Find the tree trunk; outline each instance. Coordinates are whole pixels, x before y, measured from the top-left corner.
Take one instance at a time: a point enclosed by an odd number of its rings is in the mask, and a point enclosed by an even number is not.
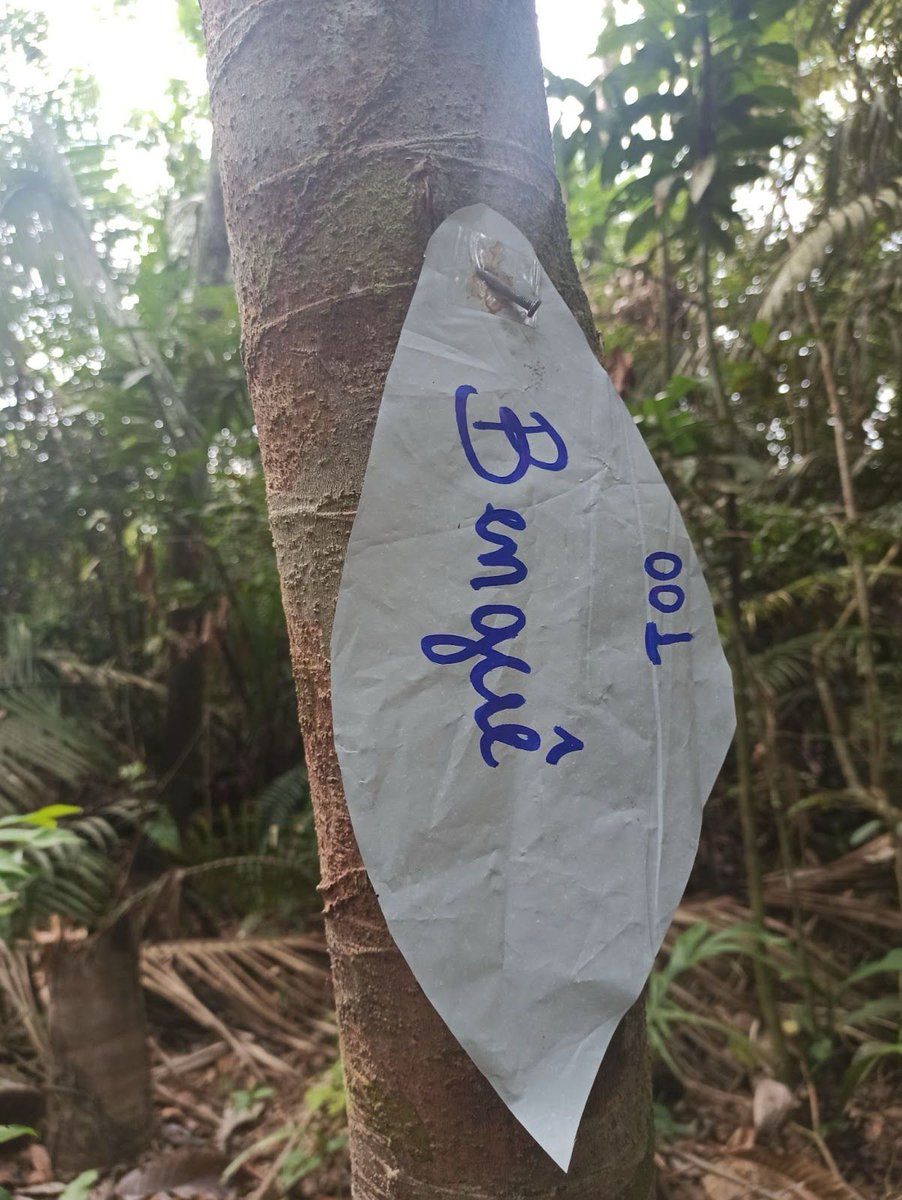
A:
[[[195,457],[193,466],[178,465],[172,485],[172,523],[167,532],[167,562],[171,580],[181,584],[189,595],[175,602],[166,619],[168,640],[167,705],[161,740],[160,769],[163,780],[162,800],[183,830],[197,810],[203,798],[204,770],[203,739],[206,695],[207,653],[203,634],[209,605],[202,599],[206,559],[199,519],[209,492],[201,414],[196,411],[202,381],[196,371],[188,376],[184,390],[184,406],[197,417],[197,423],[186,428],[178,445],[179,451]],[[194,273],[195,298],[202,289],[220,287],[228,283],[229,259],[218,157],[213,145],[202,206]],[[202,307],[201,311],[210,322],[221,318],[221,312]]]
[[[356,1200],[444,1196],[646,1199],[652,1187],[649,1077],[641,1003],[627,1015],[602,1067],[566,1177],[515,1121],[430,1007],[389,937],[356,848],[341,788],[331,728],[328,646],[343,558],[358,499],[383,385],[432,229],[459,206],[486,201],[522,229],[594,345],[597,339],[569,250],[562,202],[554,171],[533,4],[517,0],[201,0],[212,99],[250,390],[255,410],[292,651],[321,857],[322,884],[349,1096],[353,1189]]]
[[[77,943],[61,940],[48,948],[45,964],[49,1002],[48,1025],[52,1062],[48,1112],[49,1130],[48,1145],[55,1169],[64,1173],[107,1167],[133,1160],[149,1143],[154,1124],[143,996],[140,985],[137,946],[130,923],[126,917],[108,929]]]

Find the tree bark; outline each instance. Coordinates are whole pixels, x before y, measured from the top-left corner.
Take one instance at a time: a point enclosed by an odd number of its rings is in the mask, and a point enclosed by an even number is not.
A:
[[[48,1145],[55,1168],[62,1173],[109,1167],[132,1160],[149,1145],[154,1125],[143,995],[139,978],[137,943],[128,918],[77,943],[61,941],[48,947],[45,962],[48,996],[48,1031],[52,1057],[48,1113]]]
[[[563,207],[554,171],[533,4],[517,0],[201,0],[212,102],[250,391],[256,415],[293,660],[320,849],[324,903],[349,1097],[353,1192],[357,1200],[440,1197],[543,1197],[647,1200],[652,1186],[649,1077],[641,1003],[629,1013],[608,1053],[587,1109],[569,1174],[565,1176],[518,1125],[428,1004],[388,934],[360,860],[344,802],[331,728],[328,649],[336,595],[383,386],[432,230],[461,205],[486,201],[523,230],[595,347],[597,339],[569,249]]]

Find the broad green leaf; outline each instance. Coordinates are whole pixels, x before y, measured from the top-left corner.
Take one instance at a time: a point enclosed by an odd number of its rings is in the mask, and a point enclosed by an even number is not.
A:
[[[847,1099],[881,1059],[889,1057],[902,1057],[902,1043],[869,1042],[860,1046],[856,1052],[851,1063],[844,1076],[842,1092],[844,1098]]]
[[[42,848],[69,843],[76,839],[67,831],[51,828],[35,828],[8,827],[0,829],[0,843],[22,844],[33,848]]]
[[[683,112],[692,98],[688,90],[677,95],[671,92],[660,93],[656,91],[643,96],[632,103],[624,106],[624,114],[627,121],[632,124],[646,116],[657,119],[666,114],[671,114]]]
[[[659,40],[650,40],[637,51],[631,64],[633,71],[633,77],[638,85],[646,80],[650,81],[660,77],[660,73],[673,74],[677,73],[678,67],[670,46],[665,39]]]
[[[617,54],[626,47],[633,46],[646,40],[665,40],[664,36],[652,18],[645,16],[636,21],[624,25],[610,24],[602,32],[595,47],[595,55],[601,59]]]
[[[788,43],[777,43],[773,42],[763,44],[757,47],[753,51],[756,55],[788,66],[797,67],[799,62],[798,52],[794,46]]]
[[[17,857],[0,848],[0,880],[11,881],[18,878],[22,879],[27,878],[32,874],[32,870]]]
[[[26,1136],[36,1136],[36,1132],[33,1128],[21,1125],[0,1125],[0,1144],[12,1141],[18,1138]]]
[[[902,996],[896,995],[889,995],[870,1001],[845,1015],[842,1020],[842,1024],[855,1027],[874,1020],[894,1015],[902,1009]]]
[[[895,948],[887,953],[883,958],[864,964],[851,974],[846,982],[845,987],[877,974],[887,972],[902,973],[902,948]]]
[[[783,114],[770,116],[759,116],[752,119],[749,124],[738,132],[718,141],[718,150],[722,153],[726,151],[738,155],[749,155],[756,151],[764,151],[780,145],[788,139],[801,134],[801,127],[790,117]]]
[[[56,804],[43,807],[30,813],[24,814],[20,818],[23,823],[48,828],[54,828],[58,820],[64,817],[78,815],[82,810],[77,806],[62,804]]]
[[[677,402],[682,399],[691,391],[700,385],[700,381],[693,377],[678,374],[671,377],[664,392],[664,396],[669,400],[673,402]]]
[[[58,1200],[87,1200],[92,1186],[99,1178],[99,1170],[91,1169],[82,1173],[70,1182],[60,1196]]]
[[[632,222],[627,232],[624,242],[624,251],[628,253],[654,229],[657,218],[654,208],[649,206]]]
[[[163,809],[159,809],[144,825],[144,834],[162,850],[176,856],[181,851],[181,841],[178,826],[171,814]]]
[[[583,84],[572,78],[558,76],[546,70],[546,89],[549,96],[561,99],[572,97],[576,99],[585,106],[592,94],[592,87]]]
[[[753,322],[750,328],[750,336],[752,341],[756,348],[763,349],[767,341],[770,334],[770,323],[762,319],[758,319]]]
[[[601,180],[606,183],[612,183],[620,172],[623,155],[619,142],[611,138],[602,157],[600,168]]]
[[[753,91],[741,93],[734,97],[732,103],[740,100],[747,102],[748,108],[775,107],[788,110],[794,110],[798,108],[798,100],[793,91],[789,88],[782,85],[772,84],[765,84],[758,87]]]

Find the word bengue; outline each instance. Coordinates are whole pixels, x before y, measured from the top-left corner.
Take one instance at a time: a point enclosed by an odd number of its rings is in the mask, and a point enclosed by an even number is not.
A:
[[[542,734],[530,725],[510,721],[492,722],[502,713],[520,709],[527,703],[524,694],[514,691],[498,694],[486,681],[491,672],[506,668],[529,676],[532,667],[522,658],[499,648],[512,641],[527,627],[524,609],[510,602],[478,605],[469,616],[475,638],[452,633],[424,635],[420,649],[429,661],[441,665],[454,665],[476,659],[469,672],[470,683],[482,702],[473,710],[474,721],[480,731],[479,752],[484,762],[493,769],[500,764],[493,750],[496,743],[532,753],[542,748]],[[569,464],[568,450],[562,436],[542,413],[530,412],[531,424],[525,423],[509,406],[499,406],[498,421],[474,420],[468,418],[468,400],[478,391],[470,385],[461,385],[455,392],[455,418],[460,445],[473,472],[492,485],[508,486],[521,480],[529,469],[560,472]],[[470,586],[476,591],[489,587],[515,587],[525,582],[530,571],[519,557],[517,540],[501,530],[526,531],[525,517],[513,508],[499,507],[489,502],[474,524],[477,535],[495,548],[476,555],[478,563],[493,573],[471,577]],[[660,551],[647,555],[644,565],[646,574],[660,582],[649,591],[649,603],[662,613],[676,613],[686,599],[683,589],[671,582],[682,570],[682,561],[676,554]],[[476,430],[493,430],[503,434],[514,454],[514,464],[505,474],[490,470],[481,461],[473,443],[471,427]],[[691,632],[661,633],[654,621],[647,622],[645,632],[646,655],[654,665],[661,665],[659,647],[692,640]],[[557,739],[544,756],[547,763],[555,766],[564,756],[584,750],[584,741],[559,724],[551,727]],[[530,442],[542,438],[551,457],[538,457]]]

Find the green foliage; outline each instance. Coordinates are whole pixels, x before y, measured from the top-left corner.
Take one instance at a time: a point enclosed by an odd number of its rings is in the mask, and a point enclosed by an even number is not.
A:
[[[305,1093],[303,1105],[311,1114],[322,1113],[331,1118],[343,1117],[346,1112],[346,1094],[342,1064],[339,1058],[330,1066],[317,1082],[310,1086]]]
[[[240,1113],[249,1111],[265,1100],[270,1098],[274,1095],[274,1091],[270,1086],[259,1085],[249,1089],[240,1089],[233,1091],[230,1095],[230,1102],[235,1111]]]
[[[17,1139],[21,1137],[26,1137],[37,1136],[36,1131],[30,1127],[19,1125],[0,1125],[0,1145]]]
[[[261,792],[256,804],[256,818],[260,832],[260,849],[278,850],[296,859],[312,845],[312,815],[307,768],[302,765],[293,768],[274,779]]]
[[[39,857],[43,852],[65,846],[70,848],[78,842],[72,833],[58,827],[58,817],[75,814],[81,811],[72,806],[59,805],[48,807],[29,814],[0,817],[0,930],[21,904],[24,891],[40,873]]]
[[[297,1117],[268,1134],[246,1149],[231,1162],[222,1175],[225,1180],[232,1178],[246,1161],[264,1151],[279,1148],[277,1157],[278,1177],[281,1190],[287,1194],[299,1183],[343,1151],[347,1147],[346,1118],[346,1093],[341,1060],[337,1060],[306,1090]]]
[[[854,985],[876,974],[889,973],[902,974],[902,948],[895,948],[880,959],[863,964],[854,971],[849,977],[846,986]]]
[[[19,810],[41,802],[45,794],[45,776],[49,773],[58,783],[75,788],[81,780],[106,767],[105,747],[89,737],[83,723],[62,714],[60,691],[40,668],[34,657],[30,632],[21,621],[10,621],[6,628],[6,653],[0,661],[0,692],[4,706],[0,723],[0,810]]]
[[[848,1100],[874,1068],[881,1064],[902,1064],[902,1036],[893,1042],[867,1041],[858,1046],[851,1063],[843,1078],[843,1095]]]
[[[887,233],[902,224],[902,179],[872,195],[865,193],[826,213],[799,241],[790,251],[770,281],[759,308],[760,318],[754,324],[758,329],[774,320],[797,288],[806,284],[814,272],[824,272],[832,259],[839,262],[840,255],[834,253],[848,243],[853,243],[864,232],[870,232],[880,223],[885,223]]]
[[[199,6],[191,0],[176,0],[176,5],[179,27],[184,35],[200,54],[204,53],[204,44],[201,26]]]
[[[160,843],[159,831],[163,832],[163,846],[168,848],[200,896],[222,910],[238,915],[248,914],[251,921],[265,914],[278,914],[288,920],[315,904],[315,889],[318,879],[318,865],[306,767],[293,767],[270,782],[257,797],[251,797],[237,805],[222,805],[214,813],[198,815],[182,840],[177,837],[173,827],[156,817],[150,827]]]
[[[896,910],[898,868],[875,852],[900,828],[902,693],[898,632],[902,353],[902,259],[898,229],[898,165],[902,158],[902,14],[897,6],[655,1],[621,27],[612,5],[597,47],[602,69],[591,85],[551,78],[549,92],[578,102],[579,120],[567,138],[560,123],[554,136],[574,241],[613,373],[628,363],[623,379],[634,418],[676,495],[701,557],[734,658],[742,657],[750,744],[745,765],[732,754],[709,807],[695,885],[714,894],[741,888],[751,860],[763,875],[764,914],[792,929],[791,941],[741,927],[715,936],[701,926],[681,934],[647,992],[651,1042],[661,1062],[681,1077],[695,1069],[688,1046],[751,1072],[785,1024],[792,1051],[827,1089],[846,1071],[847,1090],[899,1060],[898,956],[880,943],[892,921],[874,922],[869,962],[843,932],[844,903],[875,911]],[[774,981],[775,1011],[760,1049],[695,997],[737,958],[750,984],[765,973]],[[752,833],[746,861],[737,862],[739,766],[746,766]],[[738,630],[727,616],[736,597]],[[837,409],[846,428],[836,437]]]
[[[658,1101],[653,1101],[653,1117],[656,1141],[661,1142],[673,1141],[685,1137],[691,1133],[691,1126],[677,1121],[666,1105]]]
[[[93,1185],[99,1180],[100,1174],[98,1170],[92,1169],[81,1173],[67,1185],[60,1195],[59,1200],[87,1200],[90,1196]]]
[[[68,710],[69,694],[59,670],[35,651],[28,628],[19,620],[7,624],[7,649],[0,661],[0,827],[0,934],[7,938],[33,922],[58,913],[89,927],[99,919],[111,899],[122,835],[132,830],[147,805],[123,761],[129,754],[99,726],[99,716],[110,699],[101,692],[94,719],[89,716],[91,698],[82,692],[82,709],[77,714]],[[70,662],[66,667],[70,679],[79,666]],[[91,792],[90,807],[82,801]]]
[[[300,1118],[280,1164],[279,1177],[281,1188],[287,1192],[303,1179],[322,1166],[328,1159],[344,1150],[347,1145],[346,1120],[346,1092],[341,1061],[337,1060],[305,1091]]]
[[[792,4],[774,0],[738,5],[685,4],[667,1],[648,6],[643,16],[626,26],[609,23],[599,39],[595,54],[606,64],[603,73],[587,88],[568,80],[551,79],[551,95],[575,98],[582,106],[580,125],[569,146],[570,159],[579,154],[587,170],[598,164],[604,186],[618,185],[609,210],[631,214],[623,250],[628,253],[659,233],[693,246],[700,234],[714,244],[732,247],[727,231],[738,216],[734,203],[735,191],[767,174],[771,151],[803,132],[796,117],[797,99],[788,83],[799,59],[789,39]]]
[[[129,798],[139,805],[156,852],[182,859],[189,841],[251,813],[253,800],[300,760],[284,620],[268,527],[257,443],[238,350],[238,322],[221,219],[216,224],[218,176],[205,160],[206,107],[175,81],[160,112],[139,114],[112,142],[98,131],[96,90],[88,77],[41,86],[42,23],[12,12],[0,28],[0,53],[8,63],[31,54],[33,88],[18,91],[0,126],[0,555],[0,609],[27,615],[27,626],[10,623],[7,636],[33,638],[41,653],[9,644],[0,687],[0,811],[23,811],[46,804],[48,790],[86,809],[76,832],[84,852],[64,910],[85,923],[96,919],[101,893],[108,898],[122,842],[135,828],[118,810]],[[177,744],[180,723],[167,719],[177,700],[165,687],[189,646],[198,644],[201,663],[196,768]],[[124,142],[165,162],[169,183],[155,196],[135,198],[124,183],[118,151]],[[272,829],[309,864],[313,852],[312,827],[302,818],[276,815]],[[165,809],[180,775],[188,772],[194,831]],[[64,900],[58,864],[54,900],[35,879],[33,915]],[[198,43],[197,6],[181,6],[184,31]],[[257,853],[271,827],[255,820],[250,854]],[[224,848],[207,841],[208,858],[221,860]],[[30,653],[36,678],[21,675]]]
[[[676,1033],[681,1026],[691,1026],[725,1036],[735,1048],[741,1044],[746,1055],[754,1057],[751,1044],[726,1022],[694,1011],[673,996],[674,984],[679,977],[709,960],[723,956],[751,956],[758,953],[755,931],[748,925],[738,925],[713,933],[704,921],[685,929],[674,941],[667,962],[653,972],[649,980],[646,997],[646,1008],[649,1043],[653,1052],[660,1057],[678,1077],[681,1073],[671,1051]]]

